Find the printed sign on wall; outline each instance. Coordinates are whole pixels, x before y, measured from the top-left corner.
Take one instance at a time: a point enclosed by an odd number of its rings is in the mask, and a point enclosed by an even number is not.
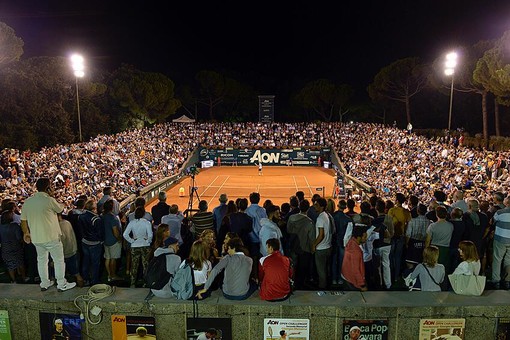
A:
[[[309,319],[276,319],[272,318],[270,319],[264,319],[264,340],[276,340],[281,339],[304,340],[309,340]]]
[[[420,319],[420,329],[419,340],[433,340],[446,339],[463,340],[464,338],[465,319]]]
[[[49,313],[39,312],[41,340],[78,340],[82,339],[81,329],[82,325],[82,321],[79,315],[71,314]]]
[[[9,323],[8,311],[4,310],[0,310],[0,340],[11,340],[10,321]]]
[[[155,317],[136,316],[112,315],[111,319],[112,321],[112,340],[128,340],[141,339],[141,338],[149,340],[150,339],[156,339],[155,321]]]
[[[388,340],[388,320],[384,319],[382,320],[344,320],[343,323],[342,335],[342,339],[348,340],[353,339],[373,339]]]

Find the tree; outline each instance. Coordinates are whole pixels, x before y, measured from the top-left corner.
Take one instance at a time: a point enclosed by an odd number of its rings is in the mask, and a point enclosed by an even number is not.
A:
[[[343,84],[337,86],[328,79],[319,79],[308,83],[298,92],[295,98],[297,104],[307,111],[307,116],[312,116],[317,115],[323,120],[328,122],[332,120],[333,116],[338,113],[340,121],[342,121],[342,117],[349,111],[344,109],[352,96],[353,90],[349,85]]]
[[[222,74],[215,71],[203,70],[198,72],[195,78],[198,84],[198,88],[199,96],[198,102],[205,105],[208,109],[209,115],[209,120],[214,120],[214,108],[218,105],[223,102],[227,91],[226,77]]]
[[[501,133],[499,111],[499,104],[510,106],[510,57],[507,51],[507,47],[510,40],[510,31],[505,33],[501,39],[495,43],[494,47],[486,51],[483,55],[477,62],[476,67],[473,73],[473,78],[476,84],[480,84],[484,89],[494,94],[495,98],[495,125],[496,135],[500,136]]]
[[[14,30],[6,24],[0,21],[0,67],[8,64],[14,61],[18,61],[23,53],[23,49],[24,43],[22,39],[16,36]]]
[[[411,112],[410,99],[414,96],[421,92],[423,88],[427,85],[427,67],[419,62],[419,58],[407,58],[398,60],[387,66],[381,69],[374,79],[373,83],[369,85],[368,90],[369,96],[375,101],[380,101],[386,99],[403,103],[405,104],[407,123],[411,123]]]
[[[120,107],[127,109],[130,114],[128,119],[134,123],[139,120],[145,124],[152,124],[158,122],[162,122],[171,115],[181,106],[180,101],[174,98],[174,91],[175,85],[169,78],[159,73],[143,72],[128,65],[124,65],[114,73],[109,90],[109,93],[112,99],[117,102]]]

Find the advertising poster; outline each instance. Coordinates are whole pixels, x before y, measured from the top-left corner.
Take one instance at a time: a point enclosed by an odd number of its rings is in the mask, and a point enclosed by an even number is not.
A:
[[[187,332],[187,340],[207,339],[218,340],[232,340],[232,318],[187,318],[186,326]]]
[[[10,322],[9,321],[8,312],[5,310],[0,310],[0,340],[11,340]]]
[[[130,340],[143,338],[148,340],[151,339],[156,339],[155,319],[154,317],[138,316],[112,315],[112,340]]]
[[[264,319],[264,340],[277,340],[281,339],[304,340],[309,340],[309,319],[278,319],[272,318],[270,319]]]
[[[419,340],[464,340],[465,319],[420,319],[420,327]]]
[[[510,318],[498,318],[497,325],[495,340],[505,340],[510,339]]]
[[[388,319],[382,319],[380,320],[343,320],[342,337],[343,340],[364,340],[369,339],[388,340]]]
[[[41,339],[44,340],[77,340],[82,339],[81,328],[82,330],[82,321],[79,315],[69,314],[50,313],[40,312],[39,315]]]

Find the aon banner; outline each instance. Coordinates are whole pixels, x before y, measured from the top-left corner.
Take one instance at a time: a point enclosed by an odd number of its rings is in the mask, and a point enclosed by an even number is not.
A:
[[[301,166],[323,166],[324,161],[330,161],[330,148],[317,148],[301,147],[303,148],[281,149],[236,149],[232,148],[216,149],[201,148],[199,152],[199,161],[213,161],[215,166],[222,165],[252,165],[261,163],[265,165],[290,166],[292,165]]]

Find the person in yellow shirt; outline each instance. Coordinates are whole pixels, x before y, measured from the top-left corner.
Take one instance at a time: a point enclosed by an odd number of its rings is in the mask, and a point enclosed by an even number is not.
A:
[[[404,202],[407,200],[403,193],[396,193],[396,199],[395,206],[389,209],[387,215],[392,218],[394,229],[394,235],[392,239],[391,246],[390,260],[392,264],[393,272],[393,280],[397,280],[401,274],[402,264],[404,252],[405,236],[407,225],[411,219],[411,214],[409,210],[403,207]]]

